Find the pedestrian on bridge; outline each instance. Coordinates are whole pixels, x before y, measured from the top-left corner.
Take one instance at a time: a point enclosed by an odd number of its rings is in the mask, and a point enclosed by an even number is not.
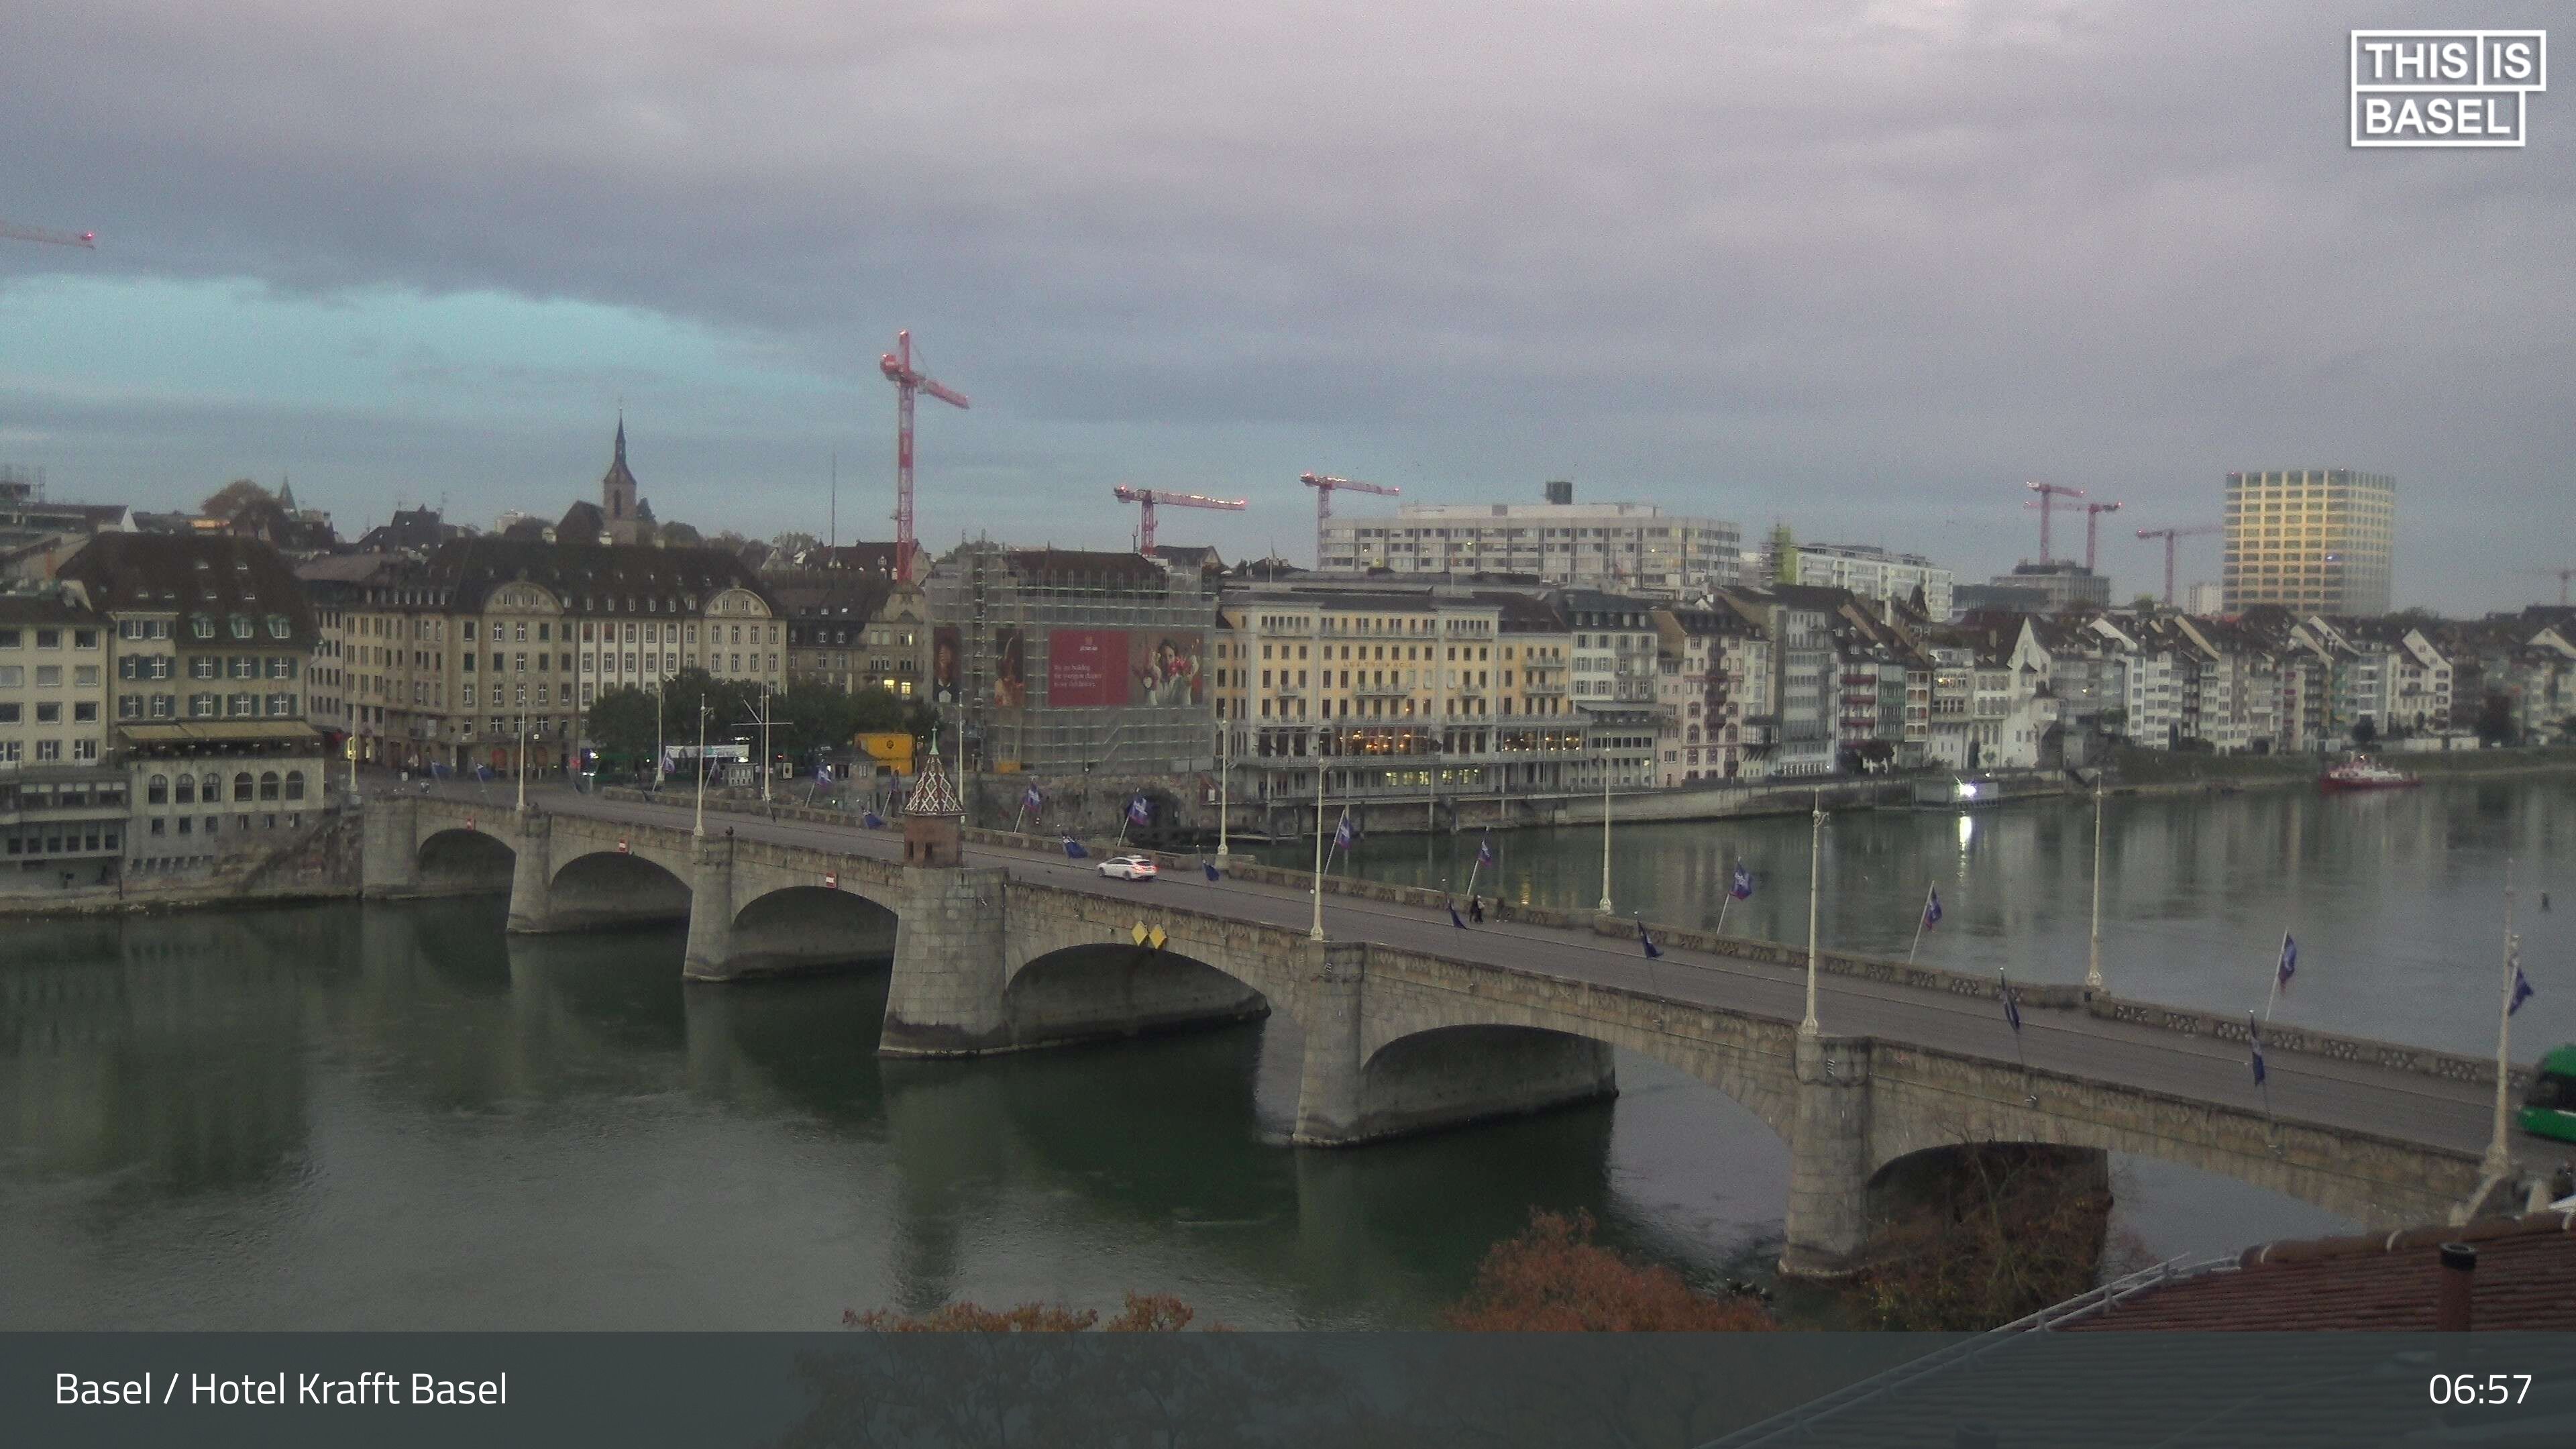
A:
[[[1485,911],[1480,897],[1470,894],[1468,914],[1471,922],[1481,925],[1485,922]]]

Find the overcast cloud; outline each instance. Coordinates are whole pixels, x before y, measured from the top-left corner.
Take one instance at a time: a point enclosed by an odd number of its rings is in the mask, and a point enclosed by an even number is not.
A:
[[[401,499],[444,497],[469,522],[591,495],[622,398],[645,491],[663,517],[759,532],[824,525],[826,459],[840,454],[842,537],[886,534],[893,404],[873,362],[903,326],[976,409],[924,408],[922,532],[1117,547],[1133,525],[1106,496],[1116,480],[1252,496],[1252,513],[1169,516],[1165,538],[1309,554],[1308,468],[1388,481],[1428,500],[1525,499],[1559,475],[1582,490],[1930,553],[1972,579],[2036,551],[2019,483],[2045,477],[2126,501],[2103,552],[2123,594],[2155,585],[2162,557],[2133,528],[2213,521],[2227,469],[2348,464],[2400,477],[2399,601],[2485,610],[2554,591],[2527,567],[2572,565],[2569,232],[2576,118],[2563,95],[2534,97],[2526,150],[2364,153],[2344,145],[2344,33],[2353,26],[2546,24],[2548,5],[1788,3],[914,4],[419,0],[408,6],[23,0],[0,18],[0,218],[99,231],[95,254],[7,243],[0,255],[0,459],[46,466],[58,493],[174,507],[238,473],[280,474],[354,533]],[[2215,547],[2203,539],[2184,576],[2215,577]]]

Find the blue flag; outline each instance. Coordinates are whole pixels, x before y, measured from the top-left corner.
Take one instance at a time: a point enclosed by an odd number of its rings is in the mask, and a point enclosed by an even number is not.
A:
[[[477,764],[476,769],[476,775],[479,781],[489,782],[493,777],[489,764]]]
[[[1079,859],[1087,857],[1087,852],[1080,842],[1068,835],[1062,839],[1061,844],[1068,859]]]
[[[1734,868],[1729,892],[1736,900],[1748,900],[1754,893],[1754,878],[1746,865],[1739,861]]]
[[[2508,1017],[2518,1011],[2520,1006],[2537,994],[2517,961],[2514,970],[2513,985],[2507,1010]]]
[[[2296,942],[2290,934],[2285,931],[2276,976],[2278,989],[2285,995],[2289,988],[2296,969],[2298,954]]]
[[[1496,861],[1491,848],[1489,835],[1480,839],[1477,861],[1481,864],[1490,865]]]
[[[1141,825],[1148,823],[1150,818],[1150,807],[1146,797],[1139,795],[1132,800],[1127,810],[1127,818],[1132,824]]]
[[[1638,922],[1638,938],[1646,959],[1659,959],[1662,953],[1652,940],[1643,922]]]
[[[1462,930],[1466,929],[1466,924],[1453,904],[1447,907],[1450,919],[1455,927]]]
[[[2258,1031],[2253,1018],[2249,1012],[2248,1032],[2251,1070],[2254,1082],[2259,1086],[2265,1083],[2267,1074]]]
[[[872,809],[863,811],[862,818],[862,823],[866,828],[875,829],[881,829],[885,827],[886,821]]]
[[[1923,915],[1923,925],[1927,929],[1938,924],[1943,914],[1936,887],[1927,891],[1927,901]]]
[[[1999,971],[1999,988],[2003,1003],[2006,1020],[2011,1029],[2017,1034],[2022,1030],[2022,1022],[2017,1003],[2017,994]]]
[[[1202,868],[1208,881],[1213,883],[1221,881],[1221,873],[1213,863],[1202,861]]]
[[[1337,824],[1333,839],[1333,846],[1337,849],[1346,849],[1353,844],[1357,836],[1357,830],[1346,812]]]
[[[1042,810],[1043,804],[1043,796],[1037,787],[1032,784],[1025,790],[1022,804],[1025,809],[1032,811]]]

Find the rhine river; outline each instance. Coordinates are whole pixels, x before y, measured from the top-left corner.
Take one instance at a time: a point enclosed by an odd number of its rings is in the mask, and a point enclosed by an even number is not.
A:
[[[871,1053],[886,990],[883,965],[779,983],[683,988],[679,931],[509,940],[495,898],[389,907],[341,905],[99,923],[12,923],[0,962],[0,1328],[821,1328],[849,1309],[1042,1299],[1113,1308],[1126,1289],[1169,1291],[1236,1327],[1421,1326],[1464,1290],[1478,1256],[1537,1206],[1590,1209],[1613,1241],[1706,1279],[1767,1273],[1786,1185],[1786,1148],[1753,1117],[1682,1074],[1624,1055],[1616,1103],[1341,1154],[1290,1150],[1299,1042],[1285,1021],[1204,1035],[959,1064],[879,1063]],[[2302,942],[2284,1018],[2471,1051],[2491,1050],[2504,857],[2520,858],[2525,961],[2542,995],[2515,1018],[2517,1058],[2576,1036],[2576,974],[2565,929],[2576,780],[2444,784],[2389,797],[2329,800],[2301,791],[2112,802],[2105,897],[2106,970],[2121,993],[2225,1009],[2259,1008],[2283,927]],[[2090,877],[2090,805],[2046,801],[1967,817],[1887,811],[1836,817],[1827,827],[1825,941],[1840,948],[1903,955],[1926,881],[1939,884],[1945,912],[1921,959],[2041,980],[2081,979]],[[1697,924],[1740,855],[1757,874],[1754,900],[1729,909],[1729,932],[1804,937],[1807,822],[1792,819],[1614,829],[1614,901],[1622,911]],[[2151,1160],[2119,1159],[2117,1220],[2158,1254],[2217,1251],[2342,1225],[2297,1203]],[[1531,902],[1587,906],[1600,893],[1597,829],[1493,836],[1497,865],[1477,883]],[[1351,868],[1388,879],[1463,882],[1475,837],[1367,839]]]

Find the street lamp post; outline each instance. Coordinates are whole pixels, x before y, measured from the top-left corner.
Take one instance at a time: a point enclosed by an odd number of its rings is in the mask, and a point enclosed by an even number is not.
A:
[[[2508,1144],[2510,1058],[2509,1053],[2510,1021],[2518,972],[2518,938],[2513,930],[2514,893],[2512,887],[2513,862],[2508,857],[2504,901],[2504,933],[2496,1079],[2491,1140],[2484,1155],[2483,1170],[2489,1177],[2500,1177],[2510,1172],[2513,1163]]]
[[[2090,947],[2086,984],[2088,991],[2099,992],[2105,989],[2101,966],[2101,906],[2104,820],[2104,793],[2102,772],[2098,766],[2094,793],[2095,819]]]
[[[1220,737],[1220,771],[1219,838],[1216,853],[1220,860],[1228,857],[1228,821],[1230,798],[1230,758],[1231,724],[1222,714],[1227,705],[1221,697],[1218,702]]]
[[[1611,773],[1609,756],[1605,747],[1600,757],[1603,774],[1603,830],[1601,895],[1598,904],[1599,912],[1606,915],[1613,912],[1611,881]]]
[[[1817,989],[1819,965],[1819,920],[1821,845],[1821,832],[1825,819],[1820,790],[1814,796],[1811,833],[1810,896],[1805,1014],[1799,1029],[1802,1036],[1815,1037],[1820,1033],[1817,1005]]]
[[[1312,885],[1313,900],[1310,938],[1319,942],[1325,939],[1322,917],[1322,900],[1321,883],[1325,854],[1325,759],[1323,749],[1325,731],[1319,727],[1314,737],[1317,776],[1315,852]]]
[[[518,720],[516,787],[516,809],[522,814],[528,809],[526,791],[526,758],[532,733],[527,727],[527,721],[523,717]]]
[[[705,772],[704,765],[705,729],[708,710],[708,702],[702,696],[699,713],[697,755],[694,763],[696,780],[693,832],[694,837],[703,838],[705,834],[704,825]]]

